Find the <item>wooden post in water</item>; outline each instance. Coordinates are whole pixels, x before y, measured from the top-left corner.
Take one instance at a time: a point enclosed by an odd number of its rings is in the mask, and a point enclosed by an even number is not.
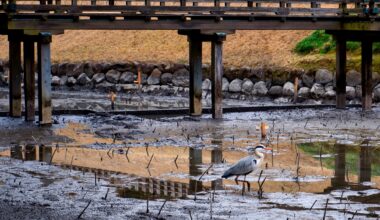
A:
[[[21,117],[21,97],[22,99],[21,90],[22,73],[21,64],[21,41],[13,36],[9,36],[9,73],[9,113],[11,117]]]
[[[370,182],[371,180],[371,147],[365,146],[361,146],[360,149],[360,161],[359,166],[360,164],[359,171],[359,182]]]
[[[51,119],[52,115],[51,98],[51,57],[50,53],[51,33],[44,32],[39,34],[38,51],[38,89],[39,117],[39,121],[40,125],[51,124],[52,120]]]
[[[222,100],[222,78],[223,74],[222,47],[223,41],[225,38],[226,34],[224,33],[216,33],[215,36],[211,44],[212,49],[211,58],[211,64],[212,86],[212,117],[215,119],[220,119],[223,117]]]
[[[25,109],[25,120],[28,121],[34,121],[35,119],[35,72],[34,53],[35,51],[34,46],[34,42],[30,39],[25,39],[24,42],[24,87]]]
[[[339,109],[344,109],[346,106],[346,39],[339,35],[337,36],[336,37],[336,108]]]
[[[199,39],[197,39],[191,35],[188,36],[189,46],[189,53],[190,75],[190,101],[190,114],[194,116],[200,116],[202,113],[202,41]]]
[[[366,111],[371,110],[372,102],[372,41],[368,40],[364,40],[361,42],[362,50],[362,63],[361,67],[362,77],[362,107],[363,111]]]

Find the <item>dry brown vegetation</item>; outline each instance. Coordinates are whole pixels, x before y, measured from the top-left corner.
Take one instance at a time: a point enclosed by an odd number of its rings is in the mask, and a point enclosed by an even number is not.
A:
[[[150,61],[159,62],[168,61],[186,63],[188,62],[188,45],[186,37],[178,35],[176,31],[105,31],[96,30],[92,31],[66,31],[64,35],[54,36],[52,47],[52,58],[54,62],[95,60],[96,61],[123,61],[127,60],[134,61]],[[229,35],[224,47],[224,65],[242,66],[246,65],[251,66],[264,66],[293,67],[297,65],[302,57],[293,53],[292,51],[296,43],[310,33],[310,31],[238,31],[233,35]],[[8,45],[6,37],[1,37],[0,44],[0,59],[7,59],[8,51]],[[210,63],[210,44],[205,42],[204,49],[204,63]]]

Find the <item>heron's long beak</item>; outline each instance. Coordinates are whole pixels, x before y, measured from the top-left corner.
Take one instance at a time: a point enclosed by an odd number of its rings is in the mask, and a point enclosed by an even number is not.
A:
[[[270,148],[266,147],[265,150],[272,150],[274,149]]]

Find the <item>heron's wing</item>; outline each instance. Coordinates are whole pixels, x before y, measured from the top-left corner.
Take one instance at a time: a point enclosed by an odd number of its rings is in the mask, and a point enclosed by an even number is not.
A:
[[[243,175],[252,172],[254,169],[255,164],[256,166],[257,161],[254,157],[250,156],[243,158],[236,163],[225,172],[225,174],[232,175]]]

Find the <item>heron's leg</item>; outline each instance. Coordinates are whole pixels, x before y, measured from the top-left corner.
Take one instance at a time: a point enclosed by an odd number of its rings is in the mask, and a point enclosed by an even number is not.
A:
[[[248,183],[247,184],[247,191],[250,192],[250,185],[249,181],[246,181],[246,174],[244,177],[244,182]]]
[[[239,175],[237,175],[235,179],[236,184],[238,185],[238,179]]]

